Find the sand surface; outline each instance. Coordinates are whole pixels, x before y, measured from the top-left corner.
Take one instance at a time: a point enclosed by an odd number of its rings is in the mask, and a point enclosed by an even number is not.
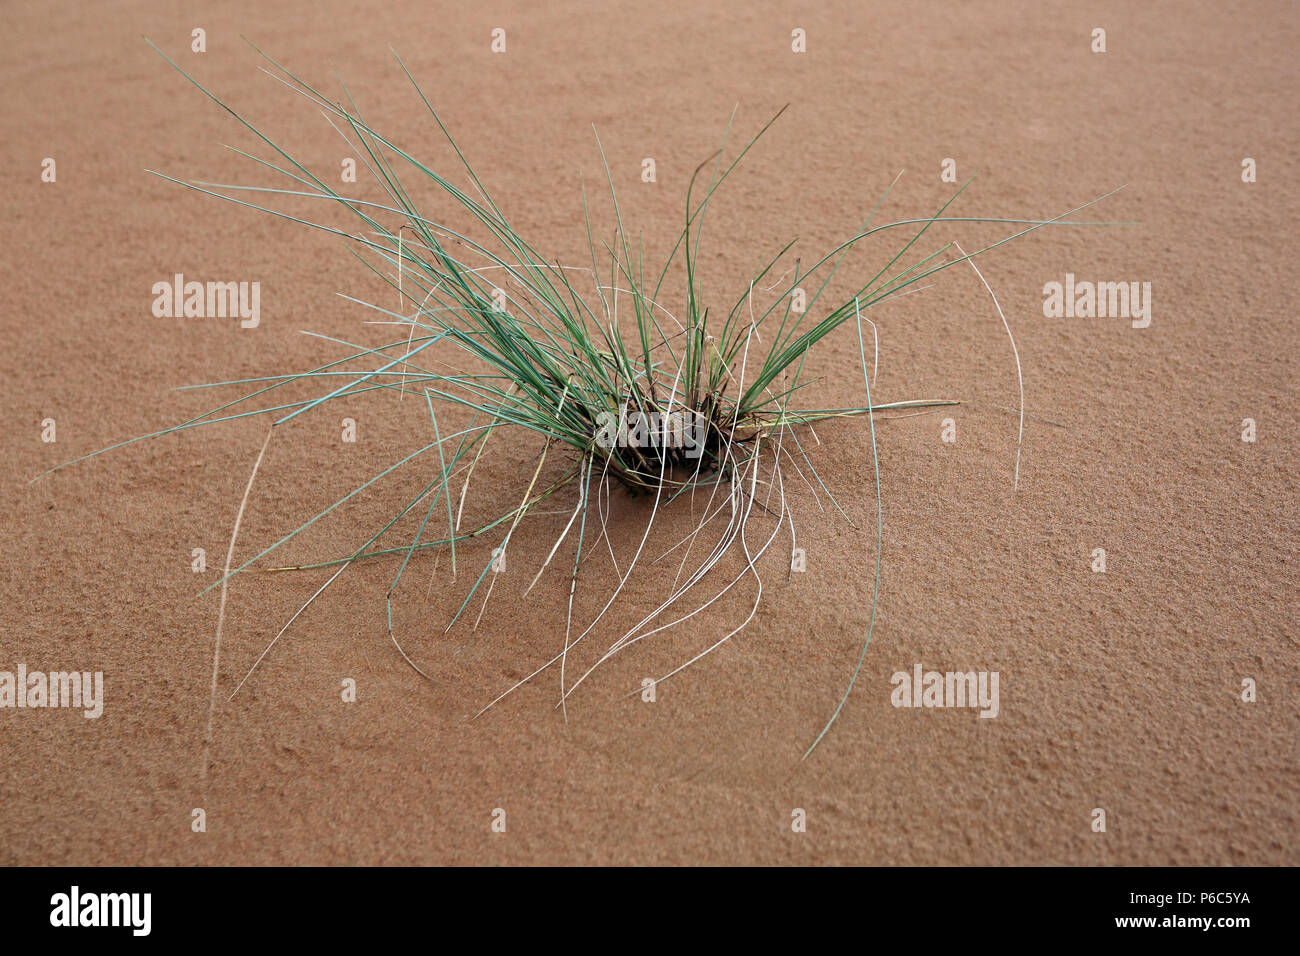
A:
[[[8,3],[0,45],[5,106],[4,407],[0,669],[103,671],[105,713],[0,709],[0,863],[386,863],[1297,864],[1297,531],[1296,121],[1300,20],[1292,3],[1041,3],[611,4],[248,3]],[[473,722],[467,718],[562,647],[569,545],[529,597],[521,595],[574,505],[571,491],[519,530],[481,625],[444,632],[493,543],[463,546],[457,579],[427,551],[413,560],[393,612],[403,648],[438,680],[425,682],[395,652],[384,623],[392,561],[350,567],[283,637],[233,701],[226,699],[269,641],[330,572],[239,576],[229,591],[209,772],[202,773],[218,594],[210,592],[265,425],[248,419],[134,445],[27,484],[49,466],[194,416],[218,401],[176,386],[305,370],[340,356],[340,347],[302,330],[375,346],[395,336],[338,294],[382,295],[340,242],[156,179],[270,182],[221,144],[254,150],[257,143],[146,46],[142,34],[327,174],[349,153],[315,108],[267,76],[241,34],[322,87],[339,71],[369,121],[442,170],[455,162],[389,53],[398,49],[517,228],[551,257],[580,265],[587,254],[579,185],[601,188],[594,123],[614,173],[624,219],[657,264],[680,228],[689,173],[716,149],[736,105],[733,150],[786,102],[792,106],[715,197],[702,248],[704,294],[723,309],[745,292],[751,272],[795,235],[806,264],[852,234],[900,169],[882,218],[926,217],[953,194],[940,163],[977,177],[951,212],[1041,219],[1128,184],[1090,217],[1138,226],[1042,230],[979,259],[1013,330],[1023,372],[1026,415],[1017,489],[1016,360],[990,297],[967,265],[941,272],[931,288],[872,309],[881,336],[875,399],[959,398],[952,412],[877,422],[884,522],[880,601],[873,642],[839,721],[807,762],[798,760],[841,698],[861,649],[872,600],[876,522],[868,422],[827,423],[807,454],[853,523],[786,471],[807,572],[786,575],[783,538],[761,564],[765,587],[755,619],[734,640],[659,687],[654,704],[623,695],[694,656],[745,618],[756,594],[750,577],[693,622],[614,657],[558,712],[559,676],[548,672]],[[430,437],[423,403],[389,397],[354,402],[359,441],[340,442],[340,412],[302,416],[272,441],[245,514],[238,551],[244,560]],[[284,550],[293,562],[347,553],[427,482],[425,467],[379,483]],[[151,285],[173,277],[261,282],[261,324],[153,317]],[[891,674],[923,669],[999,672],[1000,714],[891,706]],[[1087,280],[1151,282],[1151,320],[1043,317],[1043,286],[1070,273]],[[481,518],[517,504],[541,447],[525,434],[489,446],[469,509]],[[857,342],[850,325],[823,343],[809,361],[819,405],[861,403]],[[656,603],[673,574],[668,560],[636,574],[586,646],[601,651]],[[649,502],[614,494],[609,536],[624,565],[644,529]],[[594,551],[574,612],[589,621],[617,578],[608,556]],[[945,227],[926,237],[926,253],[954,238],[969,249],[1005,234],[1001,226]],[[893,238],[854,254],[843,268],[866,277],[898,248]],[[668,512],[652,537],[660,552],[690,527],[689,507]],[[642,158],[656,158],[657,183],[639,182]],[[492,28],[507,29],[507,53],[489,51]],[[190,52],[192,28],[207,30],[207,53]],[[1092,28],[1107,29],[1107,53],[1090,51]],[[807,54],[790,52],[793,28],[807,30]],[[42,158],[57,160],[57,182],[40,182]],[[196,547],[207,550],[206,575],[189,568]],[[1258,182],[1241,181],[1244,157],[1257,161]],[[57,421],[57,442],[39,440],[44,418]]]

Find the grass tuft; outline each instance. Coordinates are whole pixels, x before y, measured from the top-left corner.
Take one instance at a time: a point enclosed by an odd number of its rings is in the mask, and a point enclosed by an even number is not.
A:
[[[784,465],[792,465],[822,507],[796,456],[843,515],[797,438],[823,419],[869,416],[877,498],[876,579],[878,592],[881,528],[875,412],[957,404],[950,400],[915,400],[873,404],[862,332],[865,311],[939,272],[1048,225],[1095,225],[1067,219],[1105,196],[1046,221],[947,215],[968,181],[930,217],[871,225],[890,192],[883,194],[858,232],[804,270],[799,262],[777,277],[793,241],[757,271],[725,311],[705,306],[697,274],[703,223],[712,197],[784,108],[724,163],[725,146],[695,169],[688,184],[682,227],[670,254],[650,283],[639,243],[629,243],[607,162],[598,141],[616,222],[612,242],[594,240],[585,191],[582,204],[591,266],[564,266],[543,255],[510,224],[399,57],[398,65],[463,166],[464,176],[438,173],[366,123],[348,91],[337,104],[265,54],[270,74],[318,107],[386,194],[382,203],[342,195],[153,46],[162,57],[270,150],[270,159],[234,150],[279,180],[275,186],[186,182],[155,173],[170,182],[341,237],[364,266],[398,294],[399,312],[355,300],[407,334],[378,348],[360,349],[310,372],[215,383],[206,387],[256,386],[254,390],[180,425],[110,447],[248,416],[271,420],[274,429],[331,402],[379,389],[417,397],[429,412],[434,441],[390,466],[235,569],[229,560],[220,582],[223,613],[227,582],[240,571],[338,568],[299,614],[354,561],[384,556],[401,558],[387,596],[389,636],[394,594],[415,552],[446,546],[456,575],[458,546],[494,533],[499,540],[449,625],[481,618],[496,577],[489,573],[528,513],[569,486],[576,486],[574,510],[528,590],[577,527],[563,650],[484,708],[558,663],[561,707],[598,666],[642,639],[693,619],[743,580],[753,577],[757,593],[747,619],[662,679],[667,679],[719,647],[752,621],[764,588],[756,564],[787,526],[793,551],[796,530],[784,483]],[[660,510],[687,492],[709,494],[702,521],[668,553],[685,548],[669,596],[570,682],[570,655],[608,613],[640,562]],[[436,449],[438,468],[422,492],[351,554],[292,568],[266,568],[258,563],[377,481]],[[540,445],[535,469],[515,508],[473,529],[460,523],[472,473],[490,437],[503,427],[532,433]],[[823,408],[805,403],[804,363],[810,350],[851,318],[856,326],[866,395],[861,407]],[[584,546],[604,539],[618,580],[599,613],[574,637],[573,606]],[[620,566],[605,527],[611,482],[654,500],[632,559]],[[834,308],[818,304],[851,247],[897,234],[905,237],[879,269]],[[911,251],[935,223],[1003,223],[1009,234],[967,255],[948,243],[924,255]],[[435,188],[473,228],[459,230],[419,211],[404,178]],[[356,221],[356,232],[289,214],[270,202],[320,200]],[[728,554],[742,553],[743,568],[702,604],[690,598]],[[396,548],[379,542],[404,516],[428,501],[414,538]],[[317,398],[277,404],[271,392],[304,380],[323,386]],[[437,410],[458,405],[472,415],[469,427],[443,435]],[[663,306],[669,274],[684,276],[679,316]],[[775,518],[774,527],[760,542],[746,536],[756,513]],[[818,286],[802,313],[791,309],[795,287]],[[854,682],[806,755],[820,743],[849,696]],[[660,424],[658,431],[626,430],[627,421]],[[547,477],[547,459],[563,461],[559,478]],[[756,311],[754,287],[774,298]],[[410,667],[427,676],[393,637],[393,642]],[[718,520],[725,523],[713,538],[703,532]],[[359,362],[376,363],[370,371],[348,371]],[[486,579],[489,583],[477,611],[472,606]],[[262,662],[291,619],[252,666]],[[766,501],[758,503],[761,471]],[[452,477],[464,476],[457,496]]]

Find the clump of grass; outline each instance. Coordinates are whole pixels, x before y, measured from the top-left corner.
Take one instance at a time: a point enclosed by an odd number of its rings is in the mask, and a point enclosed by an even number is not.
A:
[[[800,457],[832,502],[797,436],[825,419],[867,415],[874,462],[876,412],[956,404],[950,400],[917,400],[872,404],[862,325],[864,312],[941,271],[1046,225],[1063,223],[1075,210],[1047,221],[945,215],[964,185],[932,216],[872,226],[887,189],[858,232],[805,269],[799,263],[773,279],[794,242],[757,270],[743,289],[717,309],[705,305],[697,277],[701,228],[712,197],[780,112],[724,164],[725,147],[694,170],[687,192],[683,226],[656,278],[625,231],[608,165],[605,169],[616,225],[612,242],[594,240],[585,193],[582,198],[590,265],[563,266],[538,251],[510,224],[399,57],[397,63],[463,165],[466,187],[428,166],[367,124],[344,86],[345,106],[334,102],[267,56],[275,77],[319,108],[385,192],[385,202],[342,195],[159,51],[209,99],[221,106],[270,150],[270,159],[234,150],[281,181],[276,187],[172,182],[341,237],[358,259],[396,293],[402,312],[361,302],[407,334],[378,348],[358,348],[336,361],[308,372],[204,387],[258,386],[193,420],[132,441],[236,419],[259,417],[272,421],[239,509],[223,575],[211,693],[215,699],[227,584],[240,571],[338,568],[263,651],[258,664],[303,610],[355,561],[388,556],[399,563],[387,599],[390,638],[393,595],[416,551],[447,548],[455,574],[458,545],[489,535],[499,541],[447,629],[462,619],[522,520],[542,502],[572,488],[572,515],[529,586],[530,591],[566,540],[576,537],[563,645],[558,655],[496,699],[558,664],[561,706],[598,666],[646,637],[693,619],[748,576],[758,590],[748,617],[661,680],[672,676],[722,645],[752,620],[764,588],[756,564],[786,527],[793,550],[796,532],[783,472]],[[386,469],[251,558],[232,568],[238,527],[272,431],[328,403],[380,390],[417,396],[427,409],[434,440]],[[703,517],[687,539],[672,591],[573,681],[568,672],[568,655],[604,618],[640,563],[657,515],[680,495],[708,491]],[[439,463],[421,493],[351,554],[290,569],[253,566],[377,481],[435,450]],[[609,546],[618,579],[600,611],[576,634],[572,606],[584,550],[596,536],[594,513],[608,546],[604,507],[614,483],[653,499],[634,557],[620,569]],[[491,435],[504,428],[521,429],[541,444],[536,466],[513,509],[472,530],[460,525],[470,479]],[[827,408],[805,403],[804,363],[811,348],[850,320],[856,328],[866,401],[855,408]],[[868,280],[832,308],[817,309],[822,295],[852,246],[902,231],[906,237]],[[705,435],[698,457],[669,441],[609,443],[598,440],[602,421],[632,413],[653,421],[686,420]],[[910,252],[936,222],[999,223],[1014,227],[1008,235],[972,253],[949,256],[950,244],[923,255]],[[356,217],[356,233],[289,214],[240,194],[316,200]],[[440,191],[472,225],[474,235],[422,214],[406,182],[413,178]],[[744,568],[704,601],[692,597],[727,555],[742,553]],[[400,547],[380,547],[381,537],[425,504],[415,537]],[[310,400],[277,403],[271,392],[303,381],[322,383],[323,393]],[[457,405],[472,416],[468,428],[443,435],[437,410]],[[756,512],[775,517],[774,528],[759,542],[746,536]],[[665,283],[678,262],[685,288],[674,290],[677,315],[665,307]],[[474,370],[431,370],[435,346]],[[802,314],[790,307],[795,286],[817,285]],[[879,465],[875,460],[877,511],[876,580],[878,593],[881,536]],[[780,291],[766,308],[755,308],[754,288]],[[690,564],[704,530],[720,520],[720,530]],[[559,457],[564,463],[559,478],[544,478],[544,464]],[[473,624],[481,617],[495,579],[492,575]],[[808,754],[836,720],[843,698]],[[360,361],[375,366],[360,373],[344,368]],[[393,636],[393,644],[412,667],[422,672]],[[757,503],[761,470],[768,499]],[[867,643],[876,615],[874,595]]]

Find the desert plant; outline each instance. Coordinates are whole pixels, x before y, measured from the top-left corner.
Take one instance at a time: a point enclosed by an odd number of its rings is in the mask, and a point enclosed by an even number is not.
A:
[[[263,454],[276,428],[332,401],[378,390],[418,396],[428,411],[434,439],[237,566],[232,567],[239,524],[263,456],[260,452],[239,508],[222,578],[212,685],[215,700],[227,585],[238,572],[335,567],[336,571],[268,645],[259,662],[299,614],[354,561],[389,556],[398,564],[387,598],[387,631],[404,660],[426,677],[392,634],[392,598],[415,552],[445,547],[455,574],[458,545],[494,533],[500,539],[447,628],[461,620],[520,523],[540,502],[573,488],[572,514],[529,586],[530,591],[570,536],[576,537],[562,652],[488,705],[554,665],[560,670],[560,707],[601,663],[647,637],[694,618],[747,576],[758,589],[749,616],[664,680],[708,654],[750,623],[764,590],[755,564],[783,531],[797,534],[786,494],[783,465],[800,459],[832,502],[798,435],[825,419],[867,415],[874,461],[878,412],[956,404],[947,398],[873,404],[862,327],[864,311],[937,273],[1048,224],[1059,224],[1091,202],[1047,221],[945,215],[964,185],[932,216],[871,226],[887,190],[857,233],[813,263],[772,278],[794,244],[785,245],[721,311],[705,306],[697,277],[701,226],[714,193],[781,113],[771,119],[724,166],[725,147],[696,167],[688,185],[683,227],[658,276],[647,282],[644,259],[625,231],[608,165],[601,150],[616,225],[613,241],[596,241],[582,193],[590,266],[562,266],[543,255],[512,227],[403,63],[396,61],[463,165],[469,188],[432,169],[368,125],[344,86],[345,106],[333,101],[267,56],[277,78],[318,107],[386,192],[385,203],[342,195],[159,51],[170,64],[271,150],[270,159],[234,150],[284,180],[281,186],[241,186],[163,179],[338,236],[348,242],[359,261],[396,292],[401,312],[361,302],[407,333],[378,348],[361,348],[314,370],[201,387],[256,386],[254,390],[189,421],[115,446],[239,418],[270,418]],[[573,681],[567,673],[568,654],[604,619],[640,561],[657,514],[681,495],[708,490],[702,517],[687,540],[672,591]],[[439,463],[426,487],[352,553],[292,568],[267,569],[258,562],[382,478],[435,450]],[[572,604],[584,551],[594,537],[593,502],[604,533],[604,508],[614,484],[649,498],[644,535],[598,614],[575,637]],[[475,528],[460,524],[472,473],[491,434],[512,426],[534,435],[541,452],[516,507]],[[851,319],[856,328],[866,401],[858,407],[824,408],[805,403],[804,363],[811,348]],[[908,228],[912,233],[856,291],[828,310],[815,309],[851,247]],[[968,255],[949,256],[951,243],[902,263],[930,227],[937,222],[1006,224],[1013,231]],[[360,221],[355,233],[238,197],[248,193],[291,200],[320,199]],[[402,175],[432,184],[465,215],[475,234],[421,214]],[[728,553],[743,552],[744,566],[705,601],[690,598]],[[401,546],[380,546],[384,534],[425,504],[414,538]],[[311,400],[275,403],[272,392],[296,382],[320,382],[324,392]],[[437,409],[460,405],[473,417],[468,428],[443,435]],[[460,358],[469,370],[433,371],[424,359],[435,346]],[[680,315],[665,309],[665,285],[680,257]],[[746,537],[756,510],[776,516],[773,529],[756,543]],[[804,312],[791,310],[792,290],[810,282],[818,285]],[[702,532],[719,520],[723,526],[694,565],[688,563]],[[880,558],[879,461],[875,461],[877,594]],[[773,303],[756,310],[754,290],[768,281]],[[559,477],[544,477],[547,460],[563,459]],[[758,505],[759,473],[766,475],[767,502]],[[360,361],[375,365],[362,372],[347,369]],[[489,581],[475,626],[492,591]],[[876,619],[874,597],[866,642]],[[838,707],[808,754],[834,722]]]

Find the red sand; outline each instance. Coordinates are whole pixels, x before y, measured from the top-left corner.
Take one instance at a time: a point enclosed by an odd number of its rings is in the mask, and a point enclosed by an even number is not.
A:
[[[1030,2],[821,5],[812,13],[752,2],[723,13],[673,1],[591,12],[578,2],[435,11],[427,4],[228,4],[179,16],[171,4],[10,3],[0,47],[7,106],[4,403],[9,423],[0,668],[103,670],[107,702],[97,721],[66,711],[0,710],[0,863],[1297,863],[1296,540],[1295,108],[1300,27],[1293,3],[1096,4],[1075,13]],[[714,149],[737,102],[736,142],[788,101],[792,107],[717,196],[706,227],[704,283],[711,302],[735,301],[754,267],[796,234],[806,263],[851,234],[899,169],[907,168],[882,216],[927,216],[952,193],[939,163],[979,176],[952,212],[1033,218],[1057,213],[1127,183],[1094,217],[1141,226],[1041,231],[980,259],[1020,345],[1027,413],[1019,490],[1012,493],[1018,384],[1006,333],[973,271],[954,267],[929,290],[873,309],[881,335],[877,401],[957,397],[958,442],[942,443],[938,414],[877,423],[886,520],[879,619],[861,677],[837,724],[807,763],[798,759],[839,700],[860,650],[871,600],[875,529],[867,421],[828,423],[809,454],[858,527],[819,509],[798,477],[787,474],[809,570],[789,577],[769,561],[760,613],[737,639],[661,687],[654,705],[620,695],[694,655],[745,616],[754,593],[749,581],[690,632],[640,644],[592,678],[560,718],[557,676],[532,683],[475,722],[464,718],[559,650],[568,585],[562,559],[526,601],[518,598],[567,517],[542,516],[522,526],[481,627],[442,633],[488,548],[464,548],[458,583],[427,553],[414,561],[394,616],[405,648],[440,680],[428,685],[401,661],[383,628],[389,561],[350,568],[285,636],[233,702],[224,698],[327,572],[240,577],[230,591],[210,778],[200,776],[217,601],[188,566],[196,546],[218,567],[264,426],[243,421],[136,445],[28,484],[43,468],[211,408],[213,393],[175,393],[173,386],[307,369],[342,353],[300,329],[376,344],[393,335],[336,294],[374,291],[341,243],[148,177],[269,182],[218,144],[252,140],[145,46],[144,33],[283,142],[328,171],[347,153],[317,111],[266,76],[240,34],[323,86],[337,67],[372,124],[449,170],[448,153],[387,51],[396,46],[520,231],[561,262],[583,262],[579,176],[600,183],[593,122],[616,174],[624,218],[656,264],[680,227],[687,176]],[[273,441],[240,532],[243,559],[428,438],[418,403],[356,402],[359,443],[338,442],[338,414],[305,416]],[[153,318],[150,287],[174,275],[262,282],[262,324]],[[891,673],[925,669],[999,671],[1001,714],[891,707]],[[1065,277],[1152,282],[1153,320],[1043,318],[1042,286]],[[285,557],[334,557],[408,501],[421,470],[358,500]],[[528,437],[488,446],[476,516],[517,501],[539,448]],[[846,327],[813,354],[819,403],[860,402],[856,343]],[[631,581],[616,615],[589,640],[601,649],[653,605],[665,582],[652,572]],[[644,526],[645,502],[615,495],[613,536],[624,560]],[[579,592],[579,619],[590,618],[613,576],[607,559]],[[1003,234],[986,227],[938,234],[968,246]],[[638,182],[642,157],[657,158],[658,183]],[[860,274],[895,244],[850,259]],[[189,52],[191,28],[207,29],[207,53]],[[790,53],[791,28],[807,30],[808,53]],[[488,51],[495,26],[507,29],[508,53]],[[1242,157],[1258,161],[1258,183],[1241,182]],[[38,440],[42,419],[57,420],[57,444]],[[57,183],[39,181],[45,156],[57,159]],[[1089,51],[1096,26],[1108,30],[1106,54]],[[357,703],[339,700],[345,677],[358,681]],[[807,833],[791,832],[794,807],[807,810]],[[1257,421],[1258,441],[1240,441],[1242,419]],[[1096,547],[1108,552],[1106,574],[1089,570]],[[1092,832],[1092,809],[1107,810],[1107,833]],[[207,833],[191,832],[194,807],[206,809]],[[489,830],[496,807],[507,810],[507,833]],[[1242,678],[1257,682],[1258,700],[1242,702]]]

